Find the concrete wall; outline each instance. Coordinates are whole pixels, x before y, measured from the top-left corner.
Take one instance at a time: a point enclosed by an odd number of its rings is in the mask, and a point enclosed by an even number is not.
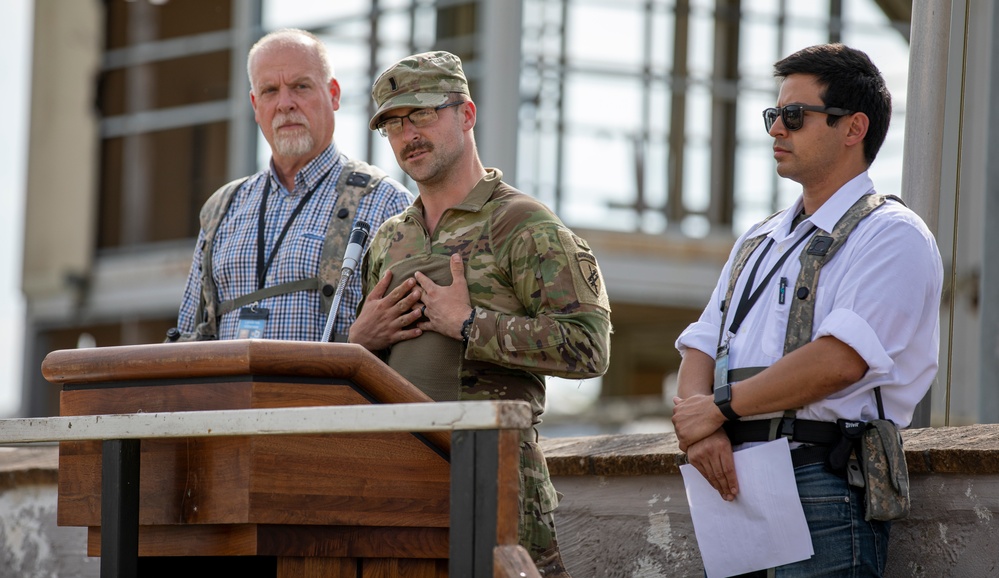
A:
[[[700,577],[704,576],[678,465],[683,462],[673,434],[638,434],[548,439],[542,441],[557,489],[565,495],[556,516],[564,560],[573,578],[617,578]],[[911,486],[912,510],[910,517],[893,524],[887,574],[889,578],[985,577],[999,575],[999,425],[977,425],[961,427],[920,429],[904,432]],[[57,448],[0,448],[0,578],[54,577],[97,577],[100,560],[85,556],[85,529],[56,527]]]
[[[623,577],[635,578],[704,577],[678,464],[683,462],[672,433],[548,439],[542,442],[557,490],[565,495],[556,517],[564,563],[574,578]],[[903,432],[910,477],[912,509],[909,518],[893,523],[886,576],[891,578],[984,577],[999,574],[999,425],[979,425],[953,428],[930,428]]]
[[[58,462],[56,447],[41,448],[0,448],[0,578],[96,578],[99,574],[99,559],[86,557],[86,529],[60,527],[56,525],[57,470]]]

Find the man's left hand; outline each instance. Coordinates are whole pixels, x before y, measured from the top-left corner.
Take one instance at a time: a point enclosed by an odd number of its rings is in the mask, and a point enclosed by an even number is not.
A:
[[[464,269],[461,255],[457,253],[451,256],[450,265],[453,283],[449,286],[436,285],[429,277],[417,271],[414,276],[423,293],[422,298],[425,319],[417,324],[418,328],[425,331],[433,331],[461,341],[461,329],[464,321],[469,318],[472,310],[467,286],[464,275]]]
[[[686,452],[688,447],[712,434],[722,426],[726,419],[714,402],[713,395],[696,394],[686,398],[674,397],[673,400],[675,405],[672,419],[680,450]]]

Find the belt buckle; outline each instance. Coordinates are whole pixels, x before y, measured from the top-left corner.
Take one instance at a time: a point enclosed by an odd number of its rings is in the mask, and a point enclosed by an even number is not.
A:
[[[767,439],[769,442],[785,436],[789,442],[793,440],[793,436],[794,428],[793,423],[794,419],[786,417],[770,418]]]
[[[783,417],[779,418],[775,418],[777,429],[779,429],[779,437],[786,437],[789,441],[793,441],[794,435],[794,425],[795,419],[792,417]]]

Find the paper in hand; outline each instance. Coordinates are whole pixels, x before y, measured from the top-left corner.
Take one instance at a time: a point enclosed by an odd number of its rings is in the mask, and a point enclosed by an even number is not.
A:
[[[724,577],[773,567],[806,559],[814,554],[809,532],[797,491],[788,442],[783,438],[735,452],[734,456],[739,492],[734,502],[727,502],[692,465],[682,465],[681,469],[697,541],[708,578]]]

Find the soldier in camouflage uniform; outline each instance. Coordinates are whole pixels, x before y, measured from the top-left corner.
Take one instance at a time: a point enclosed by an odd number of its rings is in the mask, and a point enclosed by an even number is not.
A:
[[[414,55],[397,62],[377,79],[371,92],[378,108],[369,125],[388,137],[401,167],[418,183],[420,196],[405,212],[385,222],[373,239],[364,264],[365,299],[348,339],[383,355],[388,364],[436,400],[525,400],[531,403],[537,424],[545,406],[545,375],[585,378],[603,375],[609,362],[610,309],[600,270],[587,243],[572,232],[544,205],[503,182],[500,170],[482,168],[472,136],[476,113],[458,57],[444,51]],[[523,433],[520,540],[545,576],[567,576],[558,550],[553,514],[558,501],[533,429]]]
[[[776,63],[773,73],[781,81],[776,107],[763,110],[764,124],[772,140],[777,174],[801,185],[801,194],[789,207],[755,225],[738,239],[702,316],[679,336],[676,345],[682,356],[673,420],[679,445],[694,466],[726,501],[736,500],[740,489],[732,451],[785,436],[789,443],[797,495],[809,529],[814,555],[804,560],[765,560],[751,568],[753,576],[879,576],[884,572],[891,517],[871,511],[884,509],[885,486],[863,459],[875,447],[854,444],[859,429],[865,440],[871,431],[887,441],[881,456],[884,470],[900,461],[901,448],[880,426],[909,426],[915,407],[929,389],[937,370],[942,264],[935,240],[923,221],[896,198],[876,193],[868,171],[887,135],[892,103],[882,75],[866,54],[839,44],[808,47]],[[853,453],[862,457],[858,469],[848,467]],[[865,506],[865,497],[878,499]]]

